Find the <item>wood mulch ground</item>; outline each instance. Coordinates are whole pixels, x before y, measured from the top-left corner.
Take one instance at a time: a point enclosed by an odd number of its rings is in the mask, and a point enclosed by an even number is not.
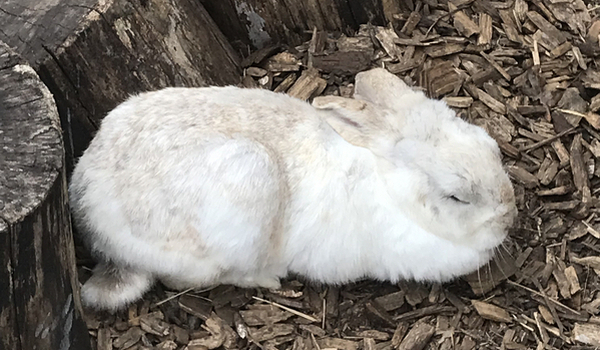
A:
[[[88,325],[95,349],[307,349],[591,349],[600,347],[600,119],[600,20],[600,5],[579,0],[517,0],[505,1],[472,0],[407,2],[412,11],[397,14],[390,28],[364,25],[354,37],[339,36],[315,31],[311,40],[297,47],[271,47],[255,52],[245,59],[243,85],[284,92],[305,100],[324,94],[351,96],[353,75],[374,66],[382,66],[404,78],[409,84],[422,87],[432,97],[445,99],[463,118],[484,127],[500,144],[509,173],[514,181],[520,218],[510,235],[512,239],[493,262],[476,273],[446,285],[403,282],[397,285],[368,281],[337,287],[316,285],[290,278],[279,292],[220,286],[210,290],[177,294],[159,285],[143,300],[117,315],[88,311]],[[82,281],[90,274],[83,265],[81,269]]]

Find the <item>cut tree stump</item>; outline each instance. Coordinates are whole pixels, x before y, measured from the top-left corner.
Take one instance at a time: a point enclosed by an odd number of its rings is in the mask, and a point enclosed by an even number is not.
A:
[[[193,86],[237,84],[241,78],[237,55],[198,0],[115,0],[111,1],[87,0],[4,0],[0,6],[0,38],[30,62],[54,96],[64,130],[68,169],[72,169],[73,160],[85,149],[106,113],[133,94],[170,86]]]
[[[393,15],[400,13],[401,6],[407,7],[410,13],[412,1],[388,0],[291,0],[275,1],[253,0],[201,0],[205,7],[219,27],[234,46],[243,54],[248,54],[248,49],[259,49],[269,45],[283,44],[290,45],[297,45],[308,39],[314,28],[330,32],[342,32],[348,34],[358,29],[359,25],[369,23],[381,25],[393,20]]]
[[[67,190],[64,161],[64,150],[58,114],[52,96],[33,69],[28,65],[4,43],[0,42],[0,168],[0,350],[58,349],[89,349],[90,345],[80,303],[73,243],[68,209]]]

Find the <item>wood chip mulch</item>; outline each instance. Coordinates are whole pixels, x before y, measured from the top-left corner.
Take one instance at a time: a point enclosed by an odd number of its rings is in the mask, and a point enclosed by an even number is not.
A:
[[[86,317],[94,349],[189,349],[291,349],[295,350],[356,349],[592,349],[600,347],[600,123],[600,5],[579,0],[514,0],[506,1],[470,0],[408,2],[412,11],[397,14],[389,27],[365,25],[352,37],[313,31],[311,40],[297,47],[272,46],[253,53],[245,59],[243,85],[280,91],[307,100],[319,95],[352,96],[355,73],[379,65],[404,78],[407,83],[423,88],[431,98],[443,98],[461,117],[486,129],[499,143],[510,175],[514,182],[520,217],[511,235],[511,242],[499,252],[495,260],[476,273],[449,284],[420,284],[406,281],[396,285],[367,281],[339,287],[317,285],[291,278],[280,291],[254,290],[222,285],[210,290],[178,294],[158,285],[144,300],[115,315],[88,310]],[[90,273],[81,268],[82,280]]]

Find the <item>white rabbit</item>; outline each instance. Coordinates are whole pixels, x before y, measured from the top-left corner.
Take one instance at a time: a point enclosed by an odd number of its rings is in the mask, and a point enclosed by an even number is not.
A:
[[[365,278],[394,281],[401,279],[445,281],[477,269],[489,260],[495,248],[503,241],[517,213],[512,185],[502,166],[498,145],[484,130],[457,118],[444,102],[426,98],[425,94],[412,90],[396,76],[380,68],[357,74],[354,99],[322,96],[311,104],[266,90],[229,87],[191,88],[170,88],[133,97],[110,112],[74,170],[69,190],[75,223],[101,262],[83,287],[82,298],[88,306],[116,310],[141,297],[157,279],[177,289],[227,284],[248,287],[279,288],[279,280],[292,272],[323,283],[338,284]]]

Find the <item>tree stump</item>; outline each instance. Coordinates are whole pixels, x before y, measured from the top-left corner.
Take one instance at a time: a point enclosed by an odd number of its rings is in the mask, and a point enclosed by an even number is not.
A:
[[[201,0],[205,7],[219,27],[234,46],[242,53],[248,53],[248,48],[259,49],[271,44],[277,44],[298,45],[309,38],[313,28],[330,32],[342,32],[348,34],[358,28],[360,24],[372,23],[378,25],[382,25],[392,20],[393,14],[398,14],[402,6],[412,11],[412,0],[285,0],[275,1],[253,0]]]
[[[170,86],[237,85],[241,76],[237,55],[198,0],[38,0],[4,0],[0,8],[1,38],[31,63],[55,98],[64,130],[68,169],[72,169],[73,160],[85,149],[106,113],[132,94]]]
[[[23,61],[4,43],[0,42],[0,133],[0,283],[0,350],[58,349],[90,349],[86,325],[82,320],[73,244],[68,208],[64,159],[64,151],[58,114],[52,96],[32,68]]]

